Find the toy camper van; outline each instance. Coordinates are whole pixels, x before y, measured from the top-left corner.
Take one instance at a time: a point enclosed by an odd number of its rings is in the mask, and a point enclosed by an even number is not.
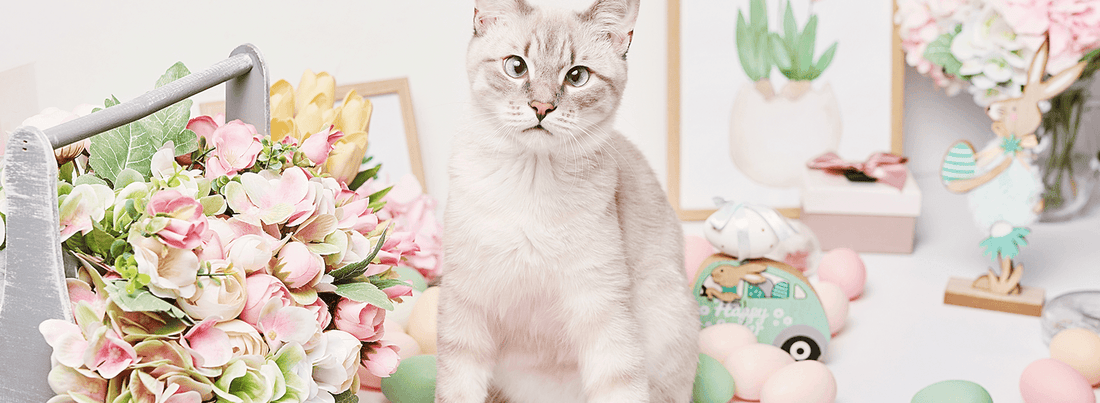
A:
[[[768,259],[751,259],[742,261],[723,254],[714,254],[702,263],[693,287],[699,307],[700,320],[703,327],[724,323],[737,323],[745,326],[755,333],[759,342],[774,345],[788,352],[796,360],[818,359],[824,351],[830,340],[828,323],[821,303],[809,282],[798,270],[787,264]]]

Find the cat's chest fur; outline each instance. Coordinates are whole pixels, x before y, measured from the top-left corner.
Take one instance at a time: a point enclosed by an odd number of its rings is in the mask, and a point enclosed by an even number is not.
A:
[[[527,325],[556,323],[551,316],[557,305],[569,302],[570,281],[611,281],[595,268],[623,259],[623,249],[616,204],[617,168],[613,162],[600,162],[591,158],[517,153],[495,153],[471,146],[456,153],[451,166],[452,184],[447,217],[448,234],[462,237],[461,247],[446,251],[452,259],[474,263],[446,275],[476,281],[460,281],[482,287],[479,292],[468,292],[470,301],[495,314],[502,322]],[[528,332],[543,333],[529,327]]]

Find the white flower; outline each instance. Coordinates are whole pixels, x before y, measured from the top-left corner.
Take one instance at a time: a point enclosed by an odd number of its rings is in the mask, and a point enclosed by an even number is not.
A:
[[[225,332],[229,338],[229,342],[232,352],[233,357],[238,357],[244,355],[256,355],[265,356],[269,353],[268,345],[259,334],[254,327],[245,322],[238,319],[234,319],[229,321],[218,323],[213,327]]]
[[[163,244],[154,237],[145,238],[133,232],[128,239],[134,250],[134,257],[137,262],[139,273],[149,275],[150,279],[148,286],[150,292],[159,297],[166,298],[190,298],[195,295],[197,289],[196,284],[199,262],[197,255],[192,250],[172,248]]]
[[[209,272],[215,276],[205,277],[197,281],[200,285],[191,297],[176,299],[177,303],[183,311],[196,320],[201,321],[209,317],[216,316],[224,319],[235,318],[242,312],[246,302],[245,273],[242,269],[224,260],[209,261]]]
[[[337,394],[349,389],[352,385],[359,364],[360,356],[361,342],[352,335],[346,332],[338,330],[332,330],[322,333],[307,351],[307,356],[313,364],[313,378],[316,382],[320,391]]]
[[[200,181],[204,181],[202,170],[186,170],[176,164],[174,154],[174,146],[173,142],[169,141],[156,152],[151,158],[150,166],[153,178],[166,182],[164,188],[176,190],[182,194],[197,199],[207,195],[205,194],[199,195],[199,189],[205,186],[200,186]],[[210,189],[207,183],[206,189]]]
[[[85,235],[93,229],[93,223],[103,220],[106,210],[114,200],[114,192],[108,186],[97,184],[82,184],[74,187],[59,205],[61,241],[65,240],[78,231]]]

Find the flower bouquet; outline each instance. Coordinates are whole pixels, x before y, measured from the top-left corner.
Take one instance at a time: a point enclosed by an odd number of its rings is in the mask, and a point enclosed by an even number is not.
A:
[[[1050,153],[1043,164],[1043,179],[1047,191],[1044,196],[1048,216],[1072,214],[1071,209],[1079,209],[1084,203],[1074,203],[1072,199],[1089,196],[1078,182],[1097,149],[1082,153],[1074,148],[1088,97],[1087,88],[1093,74],[1100,66],[1097,56],[1100,51],[1100,3],[1090,0],[898,0],[898,10],[895,16],[907,62],[921,74],[931,77],[936,85],[954,95],[965,89],[978,105],[985,107],[996,101],[1019,97],[1026,82],[1028,65],[1046,37],[1050,39],[1048,73],[1055,74],[1081,61],[1089,60],[1080,82],[1042,106],[1046,113],[1040,135]]]
[[[363,168],[371,103],[352,93],[333,109],[333,85],[317,84],[319,76],[308,73],[295,94],[283,80],[272,87],[273,133],[259,133],[250,123],[207,116],[190,118],[191,100],[182,101],[140,120],[92,137],[89,141],[58,149],[60,230],[64,248],[80,261],[77,278],[67,279],[74,320],[46,320],[39,329],[53,350],[49,385],[58,395],[49,402],[354,402],[361,376],[387,377],[397,369],[397,346],[382,339],[385,313],[413,289],[391,268],[409,264],[430,276],[436,272],[437,233],[430,198],[419,193],[403,195],[397,208],[387,207],[389,188],[374,182],[379,166]],[[178,62],[157,81],[159,87],[190,73]],[[71,118],[76,114],[56,113],[39,119],[47,125]],[[422,254],[420,240],[436,248]],[[112,97],[104,107],[118,105]]]

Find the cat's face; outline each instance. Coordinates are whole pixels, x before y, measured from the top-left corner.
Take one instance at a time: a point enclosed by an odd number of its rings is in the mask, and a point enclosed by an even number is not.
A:
[[[637,11],[637,0],[600,0],[588,10],[580,13],[562,10],[544,10],[527,5],[523,0],[479,0],[474,19],[475,32],[468,49],[467,66],[478,121],[491,121],[499,130],[491,135],[510,138],[529,148],[542,149],[566,148],[582,143],[601,142],[607,135],[605,130],[618,107],[627,78],[626,55]]]

